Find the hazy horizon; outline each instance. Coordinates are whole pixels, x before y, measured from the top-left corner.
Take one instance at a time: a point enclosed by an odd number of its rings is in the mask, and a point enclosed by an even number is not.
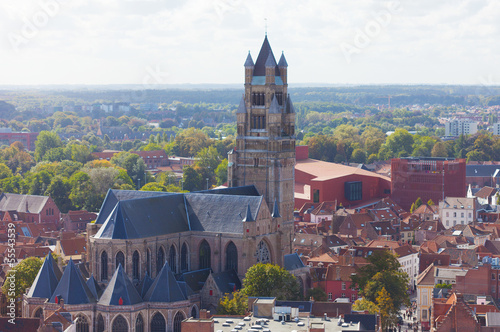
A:
[[[316,0],[293,1],[191,0],[173,3],[160,0],[22,0],[0,3],[0,86],[30,86],[75,85],[81,86],[140,85],[145,89],[161,85],[243,85],[243,64],[249,50],[255,61],[264,38],[266,22],[269,41],[277,59],[283,50],[289,65],[289,84],[298,86],[349,85],[500,85],[500,45],[497,41],[500,31],[500,2],[492,0],[444,0],[439,2],[423,0],[417,2],[362,0],[355,2]]]

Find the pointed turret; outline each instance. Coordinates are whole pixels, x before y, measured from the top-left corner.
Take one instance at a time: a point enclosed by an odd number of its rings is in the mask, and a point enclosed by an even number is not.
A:
[[[153,282],[153,279],[149,277],[149,275],[146,271],[146,274],[137,287],[138,289],[138,291],[142,298],[144,298],[146,294]]]
[[[177,281],[167,262],[166,261],[162,269],[155,279],[149,290],[144,298],[145,301],[152,302],[173,302],[182,301],[187,299]]]
[[[97,300],[99,299],[103,292],[101,288],[95,279],[92,273],[91,276],[87,281],[86,283],[92,293]]]
[[[266,65],[265,65],[269,57],[270,54],[274,60],[274,56],[268,40],[266,35],[265,38],[261,48],[259,54],[255,63],[253,74],[255,76],[266,76]],[[278,67],[276,65],[275,70],[275,76],[280,76]]]
[[[273,55],[271,54],[273,53],[269,53],[268,57],[265,63],[265,67],[268,68],[272,68],[276,66],[276,62]]]
[[[279,61],[278,65],[281,69],[282,67],[284,68],[288,67],[288,65],[284,55],[284,53],[283,51]]]
[[[280,114],[281,112],[279,104],[275,95],[274,95],[269,108],[269,113],[272,114]]]
[[[256,221],[253,218],[250,207],[249,203],[247,206],[247,210],[245,218],[242,220],[245,222],[249,222]]]
[[[274,218],[280,218],[281,216],[279,211],[279,207],[276,197],[274,203],[273,211],[271,216]]]
[[[241,98],[239,106],[236,113],[239,114],[245,114],[246,112],[246,107],[244,97],[243,95],[242,98]]]
[[[244,64],[245,69],[246,68],[251,68],[249,67],[253,68],[254,67],[254,63],[250,53],[250,52],[249,50],[248,55]]]
[[[286,113],[295,113],[295,110],[293,104],[291,100],[290,95],[287,96],[286,107]]]
[[[119,265],[105,290],[102,295],[98,303],[102,305],[133,305],[139,303],[143,301],[140,295],[128,277],[124,272],[121,263]]]
[[[83,304],[96,302],[95,298],[82,276],[79,270],[71,259],[70,259],[58,284],[49,301],[51,303],[58,303],[61,298],[63,299],[65,304]]]
[[[52,295],[57,287],[59,281],[61,276],[61,273],[54,260],[50,252],[46,257],[43,264],[38,273],[28,293],[27,297],[45,298],[50,299]]]

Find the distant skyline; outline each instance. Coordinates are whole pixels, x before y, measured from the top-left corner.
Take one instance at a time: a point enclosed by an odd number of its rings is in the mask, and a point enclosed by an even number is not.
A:
[[[289,84],[447,84],[500,85],[500,0],[440,0],[398,1],[366,0],[348,1],[328,0],[254,1],[232,0],[195,0],[181,1],[147,0],[19,0],[0,2],[0,85],[89,84],[140,84],[147,88],[157,84],[243,84],[243,65],[249,49],[255,61],[264,38],[266,18],[268,37],[277,61],[283,50],[289,63]]]

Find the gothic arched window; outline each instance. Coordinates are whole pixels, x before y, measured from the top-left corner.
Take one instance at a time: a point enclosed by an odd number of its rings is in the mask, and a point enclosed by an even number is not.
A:
[[[35,311],[34,316],[36,318],[42,318],[43,320],[43,309],[41,308],[39,308]]]
[[[135,325],[135,332],[144,332],[144,322],[141,314],[140,313],[137,317]]]
[[[165,255],[163,247],[160,246],[159,251],[158,249],[157,257],[156,270],[157,274],[159,274],[164,264],[165,259]]]
[[[171,245],[169,253],[169,264],[171,269],[175,274],[176,272],[176,261],[177,259],[176,250],[174,246],[175,245]]]
[[[149,248],[148,247],[146,254],[147,255],[146,260],[147,261],[146,264],[146,269],[149,276],[151,276],[151,252]]]
[[[191,316],[192,318],[196,318],[198,317],[198,313],[196,308],[197,307],[193,306],[191,312]]]
[[[102,315],[100,313],[97,318],[97,326],[96,331],[99,332],[104,332],[105,330],[104,320]]]
[[[103,251],[101,255],[101,281],[106,281],[108,278],[108,259],[107,252],[105,251]]]
[[[128,324],[126,320],[122,315],[118,315],[114,320],[112,326],[112,332],[128,332]]]
[[[158,312],[153,316],[153,317],[151,321],[151,332],[166,332],[166,323],[164,318],[162,314]]]
[[[271,257],[269,249],[266,242],[262,240],[261,240],[258,245],[256,252],[256,256],[258,264],[259,263],[271,263]]]
[[[84,315],[80,314],[78,314],[75,319],[76,331],[77,332],[89,332],[89,327],[87,319]]]
[[[121,264],[123,269],[125,269],[125,260],[123,252],[119,251],[116,255],[115,270]]]
[[[237,249],[234,243],[232,241],[227,245],[226,250],[226,270],[229,270],[234,269],[237,273],[238,267],[238,256]]]
[[[186,243],[183,243],[181,250],[181,272],[185,272],[188,271],[189,267],[188,266],[188,251]]]
[[[199,269],[211,268],[211,250],[209,245],[207,241],[203,240],[200,245],[199,250]]]
[[[133,279],[137,281],[138,280],[140,279],[140,275],[139,270],[140,270],[139,265],[139,254],[137,250],[133,253],[132,261],[133,265],[132,269],[133,273]]]
[[[177,312],[174,318],[173,327],[173,332],[181,332],[181,323],[184,319],[184,315],[181,311]]]

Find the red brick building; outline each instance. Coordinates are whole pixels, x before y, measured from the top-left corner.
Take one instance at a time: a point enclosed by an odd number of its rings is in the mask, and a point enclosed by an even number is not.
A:
[[[431,199],[435,204],[446,197],[466,197],[466,164],[465,159],[435,158],[398,158],[391,161],[391,198],[404,209],[409,211],[412,203],[420,196],[424,203]]]
[[[352,304],[358,297],[358,289],[351,289],[351,275],[356,272],[356,268],[354,266],[346,265],[330,265],[327,269],[326,277],[325,282],[325,291],[328,297],[328,301],[333,301],[338,298],[347,298]]]
[[[0,131],[0,145],[10,145],[17,141],[22,143],[27,150],[34,151],[35,149],[35,142],[37,138],[38,134],[37,132],[13,132],[9,129],[2,128]]]
[[[63,227],[64,227],[66,231],[86,231],[87,223],[91,222],[97,218],[97,214],[95,213],[89,212],[85,210],[78,211],[70,211],[66,214],[62,214]]]
[[[167,155],[164,150],[157,150],[153,151],[133,151],[130,152],[138,155],[144,160],[147,169],[155,169],[159,167],[168,166],[170,163]],[[92,154],[100,160],[109,160],[116,154],[121,151],[104,151],[102,152],[96,152]]]
[[[337,201],[338,205],[342,204],[345,207],[350,207],[359,206],[364,204],[375,203],[379,200],[390,195],[391,183],[390,179],[384,176],[369,171],[354,167],[333,163],[326,162],[308,158],[308,146],[296,146],[296,153],[295,178],[295,208],[299,210],[306,202],[317,203],[328,201]]]
[[[7,193],[2,193],[0,196],[0,216],[2,217],[2,221],[22,221],[28,223],[35,223],[59,225],[61,215],[59,210],[52,198],[48,196],[28,195],[23,195]]]

